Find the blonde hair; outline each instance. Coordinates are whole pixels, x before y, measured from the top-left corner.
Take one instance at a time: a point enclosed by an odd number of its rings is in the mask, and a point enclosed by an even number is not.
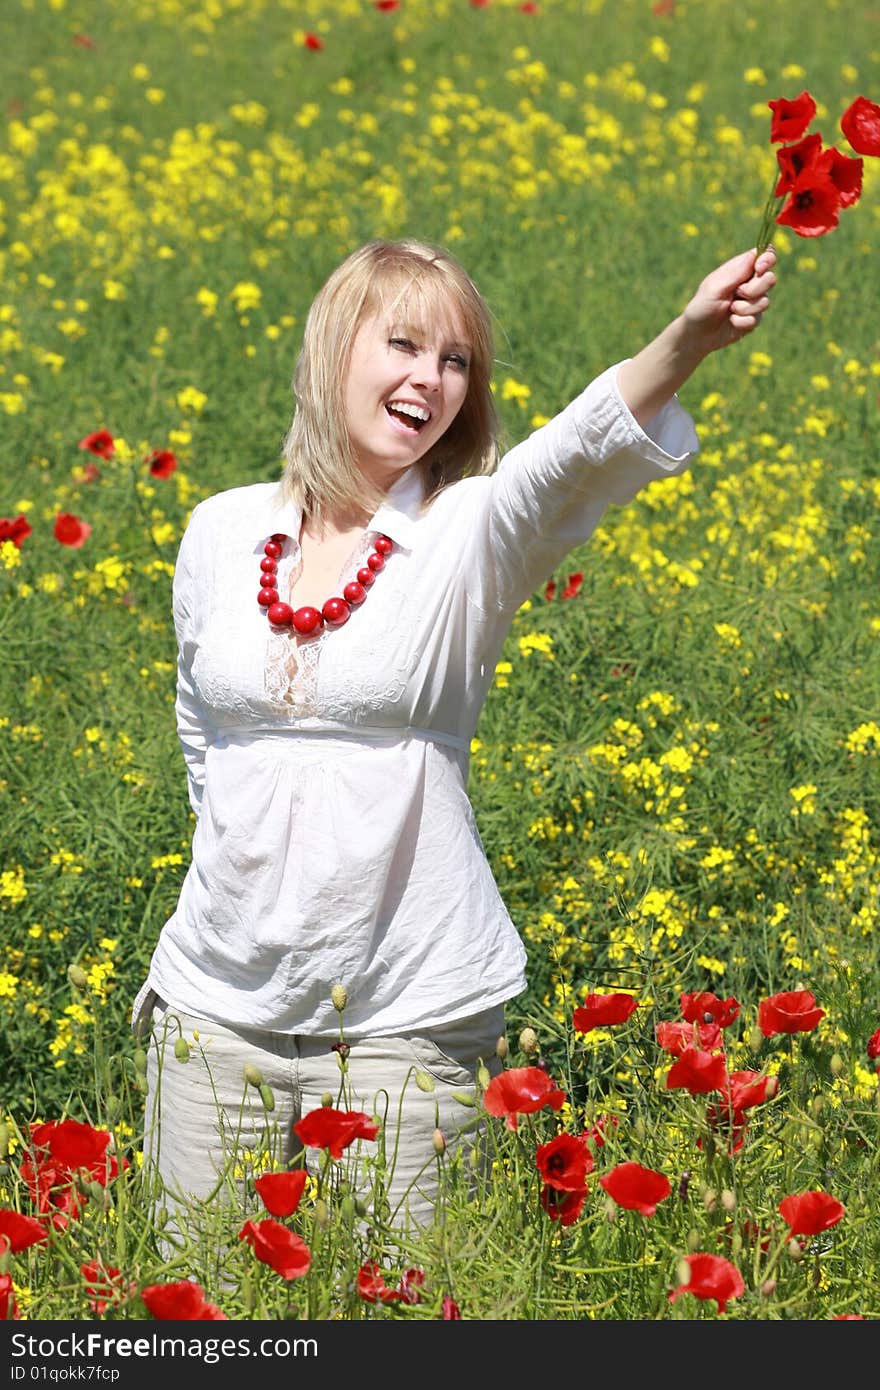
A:
[[[498,422],[490,386],[493,362],[492,318],[484,299],[460,264],[443,249],[417,240],[386,241],[377,238],[350,254],[328,278],[310,306],[293,381],[295,412],[284,442],[283,496],[316,520],[332,509],[348,510],[355,503],[373,514],[384,496],[358,468],[345,421],[345,376],[357,330],[368,315],[386,311],[421,329],[435,329],[455,314],[470,344],[467,397],[449,428],[416,465],[424,472],[427,502],[448,485],[464,477],[494,471],[498,456]]]

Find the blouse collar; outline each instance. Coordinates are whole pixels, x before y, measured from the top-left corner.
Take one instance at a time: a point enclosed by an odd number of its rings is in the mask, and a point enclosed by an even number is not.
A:
[[[387,535],[397,544],[407,549],[411,548],[414,528],[422,508],[425,494],[425,485],[421,470],[417,467],[409,467],[391,487],[365,529]],[[271,496],[271,512],[267,519],[269,529],[257,548],[261,549],[268,536],[276,532],[298,537],[300,532],[302,516],[301,508],[289,501],[281,501],[280,483]]]

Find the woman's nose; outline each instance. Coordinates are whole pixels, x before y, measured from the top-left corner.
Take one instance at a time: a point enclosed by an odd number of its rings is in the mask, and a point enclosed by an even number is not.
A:
[[[438,390],[441,382],[441,366],[439,356],[429,353],[422,353],[413,364],[412,379],[414,385],[429,390]]]

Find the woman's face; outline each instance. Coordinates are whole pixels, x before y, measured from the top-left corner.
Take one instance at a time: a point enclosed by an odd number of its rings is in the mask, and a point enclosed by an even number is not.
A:
[[[366,317],[357,331],[351,353],[344,394],[346,421],[358,467],[384,490],[394,482],[401,471],[417,461],[442,437],[460,410],[467,393],[471,347],[455,319],[439,330],[419,331],[382,313]]]

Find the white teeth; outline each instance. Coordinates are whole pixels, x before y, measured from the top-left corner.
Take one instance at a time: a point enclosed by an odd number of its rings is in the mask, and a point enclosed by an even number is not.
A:
[[[399,401],[392,401],[388,403],[388,408],[410,416],[423,422],[427,422],[430,418],[430,413],[426,408],[405,402]]]

